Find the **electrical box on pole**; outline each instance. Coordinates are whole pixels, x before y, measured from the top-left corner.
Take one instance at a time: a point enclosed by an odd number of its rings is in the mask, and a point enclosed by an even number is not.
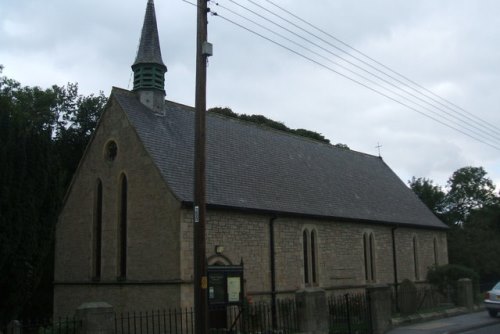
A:
[[[210,43],[205,41],[202,46],[202,55],[208,57],[212,56],[213,54],[213,45]]]

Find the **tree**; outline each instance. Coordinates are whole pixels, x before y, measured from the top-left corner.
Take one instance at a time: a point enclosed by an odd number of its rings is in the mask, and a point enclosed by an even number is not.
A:
[[[71,100],[66,103],[69,107],[62,112],[63,121],[60,123],[55,140],[55,145],[59,155],[65,158],[60,160],[65,173],[65,182],[67,183],[73,174],[83,154],[89,140],[97,124],[99,117],[103,111],[107,102],[107,98],[101,92],[97,95],[82,96],[78,95],[76,90],[76,94],[72,94],[67,97]],[[72,90],[77,88],[77,84],[68,84],[68,88]]]
[[[41,279],[45,262],[51,248],[51,237],[62,192],[58,160],[53,158],[56,153],[53,149],[52,135],[57,119],[52,109],[56,95],[52,89],[44,90],[37,87],[24,87],[12,80],[0,78],[1,121],[2,127],[0,159],[0,224],[1,228],[0,269],[0,290],[2,294],[0,301],[0,315],[8,317],[21,313],[23,305],[27,303]]]
[[[448,245],[449,259],[450,263],[463,265],[472,268],[479,273],[482,282],[487,282],[489,283],[500,280],[500,258],[496,255],[500,247],[500,228],[499,224],[500,214],[500,206],[491,206],[476,210],[468,217],[468,221],[462,225],[455,225],[448,231]]]
[[[463,167],[454,172],[448,181],[447,186],[448,191],[444,200],[446,214],[450,223],[455,224],[461,224],[465,223],[472,212],[487,206],[495,205],[499,203],[499,199],[495,192],[495,186],[491,180],[486,177],[487,174],[483,167]]]
[[[425,178],[419,178],[413,177],[408,183],[410,187],[420,199],[427,207],[433,211],[435,215],[440,216],[442,213],[444,202],[445,194],[441,187],[437,185],[434,185],[432,180]]]
[[[62,87],[56,86],[46,89],[24,86],[14,80],[2,76],[0,68],[0,323],[10,320],[14,317],[29,316],[29,309],[37,309],[37,305],[44,305],[36,316],[51,316],[51,308],[46,305],[51,305],[53,273],[53,246],[55,225],[65,190],[94,128],[98,117],[104,106],[105,99],[102,95],[85,97],[78,94],[77,84],[70,84]],[[43,296],[43,300],[36,300],[33,296]]]
[[[234,118],[239,119],[257,124],[267,126],[271,128],[298,135],[302,137],[309,138],[321,142],[325,143],[330,144],[330,140],[326,138],[321,134],[316,132],[305,129],[292,129],[286,126],[284,123],[272,120],[262,115],[252,115],[240,114],[233,112],[231,108],[225,107],[216,107],[208,109],[208,111],[211,112]],[[345,150],[349,150],[348,146],[339,142],[338,144],[332,145]]]
[[[500,247],[500,198],[495,192],[495,186],[487,176],[486,171],[481,167],[465,167],[459,169],[452,174],[447,183],[446,192],[440,187],[433,184],[432,180],[413,177],[409,184],[412,189],[427,206],[440,218],[450,226],[448,233],[448,245],[449,263],[456,265],[460,265],[472,268],[479,274],[482,282],[488,282],[500,280],[500,258],[495,255]]]

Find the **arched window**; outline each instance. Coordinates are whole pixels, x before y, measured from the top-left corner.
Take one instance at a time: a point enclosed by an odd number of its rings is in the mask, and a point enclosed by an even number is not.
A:
[[[119,212],[119,234],[118,253],[119,255],[118,260],[119,268],[118,275],[120,279],[125,279],[127,271],[127,203],[128,189],[127,178],[123,173],[120,180],[120,181]]]
[[[370,269],[371,281],[375,281],[376,278],[375,273],[375,250],[374,237],[373,233],[371,233],[369,239],[370,260]]]
[[[314,229],[311,233],[311,269],[312,279],[312,283],[315,284],[317,283],[317,275],[316,271],[317,265],[316,260],[317,262],[316,255],[316,244],[317,240],[316,236],[316,232]]]
[[[364,259],[365,279],[367,282],[371,282],[375,281],[375,265],[374,246],[375,248],[374,241],[374,237],[373,233],[363,233],[363,249]]]
[[[308,229],[304,229],[302,237],[303,237],[303,245],[304,267],[304,280],[306,285],[315,285],[318,283],[317,270],[317,234],[315,230],[309,231]]]
[[[308,258],[309,260],[308,243],[308,239],[309,239],[307,230],[303,230],[303,247],[304,267],[304,276],[305,284],[310,284],[309,275],[309,263]]]
[[[417,239],[415,235],[413,238],[413,251],[414,269],[414,276],[415,280],[419,280],[420,278],[419,270],[418,253],[418,248]]]
[[[437,267],[439,265],[438,254],[438,247],[437,240],[435,237],[433,241],[434,257],[434,263]]]
[[[102,217],[103,199],[102,182],[98,178],[95,191],[94,215],[93,234],[93,266],[92,270],[93,274],[93,279],[99,280],[101,276],[101,262],[102,240]]]

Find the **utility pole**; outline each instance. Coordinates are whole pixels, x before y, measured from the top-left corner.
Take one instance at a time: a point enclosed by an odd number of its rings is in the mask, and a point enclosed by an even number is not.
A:
[[[207,57],[211,55],[211,46],[207,41],[207,0],[198,0],[197,11],[197,39],[195,105],[195,141],[194,174],[194,205],[193,220],[194,226],[193,230],[194,284],[195,326],[195,334],[207,334],[208,330],[208,313],[206,251],[205,235],[206,223],[206,180],[205,171],[206,131],[206,88],[207,66]]]

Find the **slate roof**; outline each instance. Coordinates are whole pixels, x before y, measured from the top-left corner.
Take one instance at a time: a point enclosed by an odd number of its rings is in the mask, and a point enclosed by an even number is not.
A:
[[[157,24],[153,0],[149,0],[147,5],[146,10],[141,36],[140,43],[135,61],[133,65],[141,63],[154,63],[159,64],[165,66],[162,60]]]
[[[379,157],[337,148],[329,145],[250,123],[215,114],[209,113],[207,117],[207,205],[247,209],[269,212],[351,220],[358,220],[412,226],[436,228],[447,228],[434,215]],[[114,88],[112,94],[124,111],[161,173],[165,181],[178,199],[191,204],[193,196],[194,108],[167,101],[164,116],[156,114],[140,103],[131,92]]]

